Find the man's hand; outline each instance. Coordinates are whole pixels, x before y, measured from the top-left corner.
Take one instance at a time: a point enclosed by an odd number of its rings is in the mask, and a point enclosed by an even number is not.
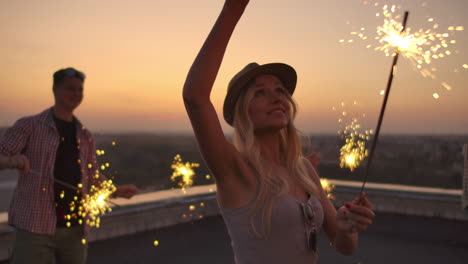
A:
[[[117,189],[114,194],[117,197],[127,198],[128,199],[135,195],[137,191],[137,187],[136,186],[132,184],[127,184],[129,185],[122,185],[116,186]]]
[[[5,168],[8,168],[17,169],[24,172],[24,173],[29,174],[31,171],[30,167],[30,163],[27,157],[23,155],[19,154],[17,155],[16,155],[8,157]]]

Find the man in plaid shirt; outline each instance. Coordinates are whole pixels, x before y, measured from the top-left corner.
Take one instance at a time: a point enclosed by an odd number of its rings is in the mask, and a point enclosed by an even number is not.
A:
[[[9,224],[16,229],[16,239],[14,245],[13,263],[53,263],[54,257],[57,264],[82,264],[86,262],[87,248],[81,241],[84,233],[83,220],[72,211],[69,205],[75,196],[85,194],[91,185],[99,183],[95,176],[99,175],[97,169],[95,144],[92,135],[72,113],[79,106],[83,98],[83,83],[86,77],[83,73],[72,68],[67,68],[56,71],[53,76],[53,91],[55,99],[54,106],[37,115],[19,119],[0,139],[0,169],[13,168],[20,170],[18,181],[11,203],[9,213]],[[130,198],[138,191],[134,185],[118,186],[114,196]],[[79,192],[74,188],[68,188],[79,184],[83,187]],[[73,214],[72,219],[66,217]]]

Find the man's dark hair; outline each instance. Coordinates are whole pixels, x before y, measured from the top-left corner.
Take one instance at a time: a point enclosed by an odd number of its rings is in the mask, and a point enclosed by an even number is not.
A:
[[[71,67],[66,68],[56,71],[53,75],[53,86],[55,89],[56,85],[57,85],[61,83],[65,77],[75,77],[79,79],[84,82],[85,78],[86,78],[84,73],[77,70]]]

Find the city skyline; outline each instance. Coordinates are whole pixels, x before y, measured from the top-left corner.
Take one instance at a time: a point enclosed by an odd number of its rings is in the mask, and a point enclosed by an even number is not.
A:
[[[191,127],[182,102],[182,87],[189,68],[223,5],[224,1],[210,0],[193,2],[184,0],[164,1],[64,1],[30,1],[0,2],[0,32],[4,40],[0,45],[4,62],[0,66],[0,89],[3,100],[0,106],[0,126],[7,127],[21,117],[38,113],[53,104],[52,85],[52,73],[60,68],[71,66],[86,72],[84,101],[75,114],[94,132],[191,132]],[[446,32],[449,26],[467,26],[468,18],[463,14],[468,8],[468,3],[462,0],[395,1],[371,1],[349,0],[311,1],[252,0],[234,33],[213,89],[212,100],[220,116],[227,85],[231,77],[249,62],[284,62],[293,66],[298,73],[298,86],[294,96],[300,107],[296,126],[305,133],[334,133],[343,128],[339,121],[342,101],[345,105],[345,110],[358,116],[367,115],[361,122],[364,129],[374,129],[383,98],[379,93],[385,88],[392,58],[368,48],[358,41],[347,43],[352,37],[351,32],[366,27],[370,33],[382,20],[376,16],[384,3],[402,5],[396,13],[410,12],[408,27],[416,29],[427,27],[427,21],[432,18],[438,23],[440,32]],[[454,32],[456,43],[449,57],[431,64],[439,80],[424,78],[407,59],[400,57],[381,133],[442,134],[467,134],[468,69],[463,67],[468,61],[466,46],[468,35],[466,30]],[[450,92],[440,85],[443,80],[454,88]],[[232,131],[219,116],[227,134]],[[440,99],[434,99],[433,93],[440,93]]]

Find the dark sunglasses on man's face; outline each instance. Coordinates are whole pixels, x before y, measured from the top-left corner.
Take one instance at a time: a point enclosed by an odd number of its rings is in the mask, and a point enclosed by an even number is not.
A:
[[[314,220],[314,212],[312,206],[307,202],[302,204],[302,208],[304,219],[306,226],[306,240],[307,248],[315,252],[317,252],[317,235],[316,224]]]

